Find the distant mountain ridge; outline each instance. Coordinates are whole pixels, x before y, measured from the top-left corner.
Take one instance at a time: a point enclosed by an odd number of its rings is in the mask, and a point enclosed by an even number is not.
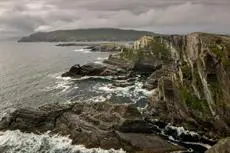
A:
[[[38,32],[25,37],[23,37],[17,42],[66,42],[85,41],[132,41],[136,40],[145,35],[156,35],[155,33],[146,31],[128,30],[119,29],[111,28],[96,28],[92,29],[85,29],[65,30],[60,30],[48,32]]]

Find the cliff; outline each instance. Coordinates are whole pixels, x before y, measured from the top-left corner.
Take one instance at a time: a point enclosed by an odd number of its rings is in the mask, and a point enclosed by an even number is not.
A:
[[[154,94],[149,102],[148,115],[155,119],[156,118],[166,122],[179,126],[183,126],[191,130],[199,131],[207,136],[214,137],[230,136],[230,119],[229,121],[230,113],[230,70],[230,37],[227,36],[201,33],[193,33],[186,36],[181,36],[177,35],[152,37],[152,40],[148,37],[144,37],[136,42],[134,46],[134,50],[124,51],[120,54],[121,58],[129,59],[136,62],[144,59],[144,61],[163,61],[163,66],[152,74],[147,81],[146,86],[150,88],[156,88]]]
[[[40,32],[29,35],[20,39],[19,42],[63,42],[90,41],[133,41],[139,39],[141,36],[146,35],[155,35],[154,33],[145,31],[125,30],[120,29],[106,28],[99,28],[97,29],[87,29],[67,30],[62,30],[47,32]]]

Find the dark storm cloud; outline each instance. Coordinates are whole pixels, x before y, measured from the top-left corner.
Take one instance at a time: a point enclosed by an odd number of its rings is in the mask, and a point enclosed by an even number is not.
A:
[[[131,28],[166,33],[185,33],[195,31],[230,33],[230,0],[149,0],[19,0],[0,0],[0,29],[1,37],[26,35],[36,31],[47,31],[61,29],[86,28],[105,27]]]

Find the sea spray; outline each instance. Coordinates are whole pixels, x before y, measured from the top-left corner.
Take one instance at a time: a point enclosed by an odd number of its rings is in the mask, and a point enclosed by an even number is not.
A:
[[[109,150],[105,150],[98,148],[88,149],[86,148],[82,145],[72,145],[72,140],[66,137],[61,136],[57,135],[51,135],[47,133],[41,135],[37,135],[32,133],[23,133],[17,130],[18,131],[10,131],[0,132],[0,152],[9,153],[15,153],[13,152],[22,153],[40,153],[38,152],[47,153],[126,153],[122,149],[118,150],[111,149]]]

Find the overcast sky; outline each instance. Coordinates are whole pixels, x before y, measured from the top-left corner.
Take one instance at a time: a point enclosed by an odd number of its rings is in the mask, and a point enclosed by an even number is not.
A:
[[[11,37],[27,35],[34,32],[41,31],[48,31],[60,29],[92,28],[105,27],[110,27],[130,29],[147,30],[160,33],[185,33],[197,31],[221,33],[230,33],[230,0],[0,0],[0,37]]]

